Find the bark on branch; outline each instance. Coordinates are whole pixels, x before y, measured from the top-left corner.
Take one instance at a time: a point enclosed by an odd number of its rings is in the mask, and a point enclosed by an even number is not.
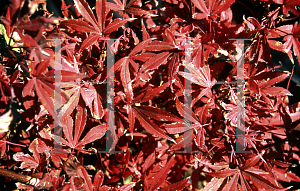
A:
[[[52,185],[50,184],[40,184],[40,182],[41,180],[37,178],[33,178],[33,177],[21,174],[19,174],[9,170],[0,168],[0,176],[1,176],[12,179],[18,182],[35,187],[37,189],[43,189],[48,190],[50,189]]]

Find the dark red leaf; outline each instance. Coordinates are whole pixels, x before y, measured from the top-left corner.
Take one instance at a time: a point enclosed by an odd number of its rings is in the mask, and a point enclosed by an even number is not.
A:
[[[133,110],[136,118],[138,119],[141,124],[145,129],[147,131],[151,134],[159,137],[164,138],[171,141],[175,141],[173,139],[168,136],[155,124],[146,116],[140,112],[139,111],[137,108],[133,107],[132,108]]]

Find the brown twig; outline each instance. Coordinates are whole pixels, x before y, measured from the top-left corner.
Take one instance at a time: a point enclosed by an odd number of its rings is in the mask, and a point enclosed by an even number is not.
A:
[[[21,174],[19,174],[9,170],[0,168],[0,176],[1,176],[15,180],[18,182],[35,187],[38,189],[44,189],[48,190],[52,187],[48,185],[49,184],[45,185],[39,184],[41,180],[37,178],[33,178],[33,177]]]

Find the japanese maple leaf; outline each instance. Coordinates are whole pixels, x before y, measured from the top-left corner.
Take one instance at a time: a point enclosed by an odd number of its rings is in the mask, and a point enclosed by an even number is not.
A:
[[[104,180],[104,174],[102,171],[98,171],[95,176],[93,183],[86,169],[81,165],[79,165],[76,169],[76,176],[72,176],[70,180],[70,185],[73,190],[78,190],[82,187],[85,191],[106,191],[111,189],[108,186],[104,185],[102,185]],[[136,183],[132,182],[122,186],[118,189],[115,190],[122,191],[129,191],[136,185],[134,184]]]
[[[63,115],[62,113],[63,118],[66,116],[70,115],[78,104],[80,96],[82,97],[86,104],[89,108],[93,117],[97,119],[101,119],[103,117],[104,113],[103,109],[100,95],[97,92],[95,88],[92,84],[87,82],[86,83],[82,83],[79,81],[75,81],[77,82],[70,82],[61,84],[64,89],[65,87],[65,92],[69,97],[69,99],[67,103],[63,105],[62,110]]]
[[[45,108],[46,108],[50,115],[54,116],[54,99],[55,79],[54,70],[47,71],[48,66],[52,65],[52,61],[54,61],[49,58],[40,63],[36,66],[33,61],[29,66],[29,67],[31,71],[31,79],[25,86],[23,90],[23,95],[24,97],[28,95],[34,89],[41,102]],[[69,82],[74,80],[75,79],[81,80],[84,76],[83,74],[78,73],[74,71],[62,70],[61,73],[61,81],[64,82]],[[62,94],[63,103],[67,102],[66,101],[66,97]],[[63,69],[65,69],[65,65],[63,62]]]
[[[286,89],[282,87],[278,87],[274,86],[273,88],[273,85],[282,81],[288,77],[289,75],[288,73],[277,71],[273,72],[269,71],[265,71],[256,75],[250,76],[250,78],[248,82],[250,89],[260,94],[266,102],[272,106],[273,105],[269,98],[268,99],[267,95],[274,96],[291,96],[292,94]]]
[[[128,116],[127,120],[129,124],[129,131],[133,133],[135,123],[135,119],[137,119],[140,123],[144,129],[154,136],[155,136],[166,139],[171,141],[175,141],[172,138],[165,134],[165,131],[156,124],[152,119],[154,119],[160,121],[182,121],[181,119],[174,115],[162,109],[148,106],[140,106],[141,101],[142,102],[146,102],[152,99],[159,94],[170,85],[167,83],[163,84],[163,85],[153,89],[149,89],[145,92],[140,94],[135,98],[133,99],[131,103],[127,102],[126,108],[127,106],[126,114],[127,112]],[[116,104],[117,109],[121,111],[123,111],[122,110],[118,104]]]
[[[254,167],[259,161],[261,157],[260,155],[257,155],[247,160],[245,164],[234,169],[228,168],[214,172],[208,173],[210,175],[217,178],[213,178],[206,186],[203,190],[209,190],[213,188],[224,191],[231,190],[253,190],[251,186],[255,186],[257,189],[268,190],[287,190],[278,186],[274,185],[275,181],[271,182],[269,180],[273,178],[268,178],[269,174],[261,169]],[[252,184],[249,183],[251,180]]]
[[[139,16],[146,15],[152,16],[153,14],[150,13],[150,12],[143,9],[139,7],[135,6],[137,1],[138,0],[132,0],[127,3],[127,0],[112,0],[115,2],[113,3],[107,2],[107,6],[109,7],[113,10],[118,11],[121,15],[122,17],[127,19],[130,18],[128,14],[137,15]]]
[[[153,174],[151,174],[147,177],[146,178],[144,182],[145,186],[145,190],[149,191],[153,191],[160,187],[162,183],[166,180],[167,177],[171,167],[176,163],[175,158],[175,156],[172,156],[166,164],[157,172]]]
[[[183,147],[188,147],[192,146],[192,140],[194,140],[197,146],[202,150],[206,150],[205,141],[205,130],[202,126],[198,118],[194,112],[189,108],[185,108],[185,105],[182,103],[177,99],[176,100],[176,108],[179,114],[183,117],[184,117],[184,121],[180,121],[177,123],[169,124],[164,126],[167,132],[171,134],[175,134],[184,132],[185,133],[181,135],[174,141],[178,144],[174,144],[171,148],[172,151],[181,149]],[[196,138],[193,132],[193,131],[194,129],[197,133],[197,137]],[[191,140],[191,142],[186,145],[187,141],[185,140]],[[191,122],[192,124],[189,123]]]
[[[297,34],[299,35],[299,28],[298,30],[295,23],[294,27],[291,25],[284,25],[277,28],[271,29],[267,26],[271,25],[275,25],[275,21],[278,17],[278,11],[268,15],[266,21],[260,22],[255,18],[251,17],[247,18],[244,22],[251,34],[256,34],[257,38],[256,42],[252,44],[253,48],[250,49],[250,53],[251,57],[253,57],[255,61],[260,60],[265,61],[273,67],[270,51],[272,49],[283,52],[287,54],[292,63],[294,63],[291,48],[293,44],[294,52],[297,55],[299,55],[299,42],[297,38]],[[285,42],[284,44],[279,41],[274,39],[281,37],[283,35]]]
[[[165,37],[166,41],[153,41],[147,45],[145,49],[148,51],[164,51],[160,53],[159,53],[148,60],[142,65],[140,70],[139,72],[139,76],[143,76],[150,70],[156,69],[157,68],[162,65],[164,65],[168,63],[168,70],[169,80],[171,87],[171,88],[173,92],[173,88],[172,83],[173,83],[175,74],[178,72],[179,68],[179,63],[180,51],[181,53],[185,49],[184,45],[179,45],[181,44],[177,41],[184,41],[184,44],[186,39],[176,39],[173,33],[168,29],[166,29],[164,35],[165,33]],[[169,56],[170,57],[171,57],[170,61],[168,61]]]
[[[290,50],[293,45],[293,49],[294,53],[297,57],[299,63],[300,65],[300,44],[299,40],[300,36],[300,24],[299,24],[296,22],[293,26],[292,30],[291,30],[291,35],[288,35],[284,37],[285,42],[284,44],[286,48],[286,49]],[[287,27],[287,30],[285,30],[286,32],[290,32],[288,29],[291,27]]]
[[[119,69],[121,72],[121,79],[125,92],[125,93],[127,100],[128,103],[131,103],[133,99],[133,92],[132,85],[132,81],[130,77],[130,72],[129,65],[131,64],[136,74],[138,72],[139,64],[138,64],[134,61],[136,60],[138,56],[137,53],[138,53],[144,49],[147,44],[152,40],[150,39],[148,39],[141,42],[130,52],[128,56],[121,59],[117,61],[114,65],[114,72],[118,71]],[[113,71],[112,70],[108,72],[110,73]]]
[[[98,139],[99,139],[104,136],[107,128],[106,129],[106,124],[104,124],[96,126],[89,130],[89,131],[85,136],[84,138],[79,141],[79,140],[86,125],[86,121],[87,117],[86,109],[79,105],[78,105],[77,109],[77,113],[75,121],[75,127],[73,131],[73,120],[71,116],[67,116],[63,118],[63,131],[66,138],[66,140],[62,139],[62,143],[70,147],[70,148],[74,148],[80,150],[81,150],[83,146]]]
[[[143,109],[136,106],[129,106],[129,122],[131,127],[129,128],[133,128],[132,126],[134,123],[134,118],[137,118],[142,126],[144,127],[146,131],[148,131],[150,134],[163,138],[174,142],[174,140],[165,134],[165,132],[160,128],[155,123],[151,121]],[[176,118],[174,115],[174,117],[169,113],[161,109],[157,109],[151,108],[154,109],[156,113],[155,112],[156,117],[161,117],[162,119],[169,118],[165,114],[169,115],[172,118]],[[153,117],[154,115],[153,111],[149,113],[153,114],[149,117]]]
[[[39,151],[41,151],[42,150],[38,147],[36,146],[39,144],[35,144],[38,142],[38,139],[36,139],[30,144],[29,148],[28,148],[31,153],[33,153],[33,157],[28,154],[24,154],[23,152],[19,152],[15,153],[13,157],[15,161],[22,161],[21,166],[21,168],[25,168],[34,169],[38,167],[39,166],[40,158]]]
[[[78,20],[72,19],[74,20],[68,20],[63,22],[63,24],[72,28],[77,31],[82,32],[90,32],[90,34],[83,42],[80,49],[83,50],[91,45],[95,43],[99,40],[106,40],[111,38],[107,37],[109,34],[115,31],[121,26],[127,22],[133,20],[135,20],[131,18],[122,20],[121,19],[117,19],[113,21],[108,24],[107,22],[107,18],[109,10],[109,7],[106,6],[107,4],[106,0],[97,0],[95,5],[97,20],[96,18],[87,2],[84,0],[74,0],[75,6],[84,19],[89,22],[92,26],[88,25],[86,22]]]
[[[208,65],[206,65],[202,67],[195,67],[194,65],[195,59],[192,64],[190,64],[191,69],[190,67],[189,69],[191,73],[185,72],[178,72],[178,74],[189,80],[193,83],[205,88],[200,93],[194,100],[193,98],[192,104],[195,104],[199,99],[205,95],[208,97],[211,97],[212,95],[211,89],[214,85],[216,81],[215,78],[213,81],[211,80],[210,69]]]
[[[217,15],[226,10],[236,1],[234,0],[206,0],[208,1],[200,0],[192,0],[192,1],[194,4],[202,13],[195,13],[194,16],[195,19],[206,19],[210,18],[214,20],[217,18]]]
[[[213,39],[216,38],[213,33],[208,33],[207,35],[205,34],[201,35],[201,38],[199,39],[196,38],[191,42],[194,43],[194,48],[191,55],[192,59],[195,60],[194,65],[197,67],[203,67],[205,63],[208,59],[211,54],[215,54],[218,46],[217,45],[217,44],[212,42]]]
[[[227,104],[223,103],[223,105],[222,105],[224,109],[228,111],[229,112],[224,115],[225,119],[230,120],[231,125],[233,126],[237,126],[237,121],[238,113],[236,100],[232,101],[235,103],[231,104]],[[249,111],[246,108],[245,110],[245,119],[243,119],[247,122],[251,121],[250,120],[247,114],[248,114]]]

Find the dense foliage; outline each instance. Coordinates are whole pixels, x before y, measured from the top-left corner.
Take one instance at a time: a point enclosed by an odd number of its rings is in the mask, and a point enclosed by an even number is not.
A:
[[[68,5],[62,0],[61,10],[64,18],[55,18],[48,10],[44,0],[10,0],[10,6],[1,7],[3,11],[0,28],[0,96],[1,131],[0,140],[0,167],[38,179],[36,183],[25,182],[16,184],[18,189],[31,190],[37,189],[52,190],[193,190],[278,190],[295,189],[300,181],[298,169],[299,159],[300,103],[289,103],[290,92],[289,87],[293,73],[276,70],[281,67],[272,63],[272,53],[281,52],[287,55],[292,64],[298,64],[300,56],[300,24],[296,23],[300,14],[300,3],[296,0],[167,0],[160,1],[122,0],[87,2],[83,0],[74,0],[74,5]],[[244,58],[244,67],[245,135],[243,144],[247,152],[241,153],[236,151],[239,95],[237,84],[237,66]],[[7,177],[2,180],[4,190],[13,189],[14,181]],[[61,90],[62,105],[57,110],[55,90]],[[61,85],[57,85],[57,70],[58,58],[61,63]],[[114,104],[108,103],[108,92],[114,97]],[[106,140],[114,140],[106,152]],[[244,46],[234,39],[247,39]],[[114,74],[114,84],[106,78]],[[275,85],[285,80],[285,88]],[[108,85],[115,85],[112,91],[107,91]],[[189,96],[193,98],[190,105],[186,105]],[[191,90],[187,91],[187,82],[191,83]],[[115,67],[108,68],[113,59]],[[53,39],[61,39],[59,46]],[[61,55],[59,59],[57,52],[60,46]],[[189,149],[194,152],[177,152]],[[185,141],[191,139],[190,144]]]

